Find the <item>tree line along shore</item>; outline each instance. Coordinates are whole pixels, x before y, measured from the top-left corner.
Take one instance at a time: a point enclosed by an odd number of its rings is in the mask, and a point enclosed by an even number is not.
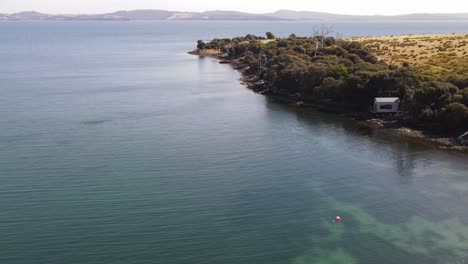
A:
[[[189,53],[205,56],[214,56],[220,59],[222,63],[230,63],[242,73],[244,83],[257,92],[302,105],[311,105],[321,109],[345,114],[363,119],[370,119],[374,116],[369,111],[376,97],[399,97],[401,102],[399,112],[395,115],[381,119],[378,124],[397,128],[408,127],[427,132],[424,134],[439,135],[447,146],[456,141],[446,139],[452,138],[468,130],[468,34],[392,36],[349,38],[330,37],[331,30],[323,27],[314,31],[313,37],[300,37],[293,34],[286,38],[277,38],[268,31],[266,37],[251,35],[229,39],[214,39],[208,42],[198,41],[196,50]]]

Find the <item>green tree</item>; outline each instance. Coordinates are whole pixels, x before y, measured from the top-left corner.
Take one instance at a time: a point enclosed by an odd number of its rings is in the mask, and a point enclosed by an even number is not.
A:
[[[276,38],[274,34],[270,32],[266,32],[266,35],[267,39],[271,39],[269,40],[273,39],[277,39]]]
[[[204,49],[205,49],[206,44],[201,40],[198,40],[197,43],[197,49],[201,49],[199,50]]]
[[[444,129],[447,130],[464,131],[468,129],[468,108],[464,105],[460,103],[450,103],[447,107],[443,109],[441,114],[442,122],[444,125]]]

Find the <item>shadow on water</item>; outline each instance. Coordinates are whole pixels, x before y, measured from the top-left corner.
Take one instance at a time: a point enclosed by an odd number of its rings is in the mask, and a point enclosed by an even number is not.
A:
[[[310,127],[312,132],[324,132],[347,137],[350,141],[357,140],[362,143],[371,141],[376,149],[381,149],[382,155],[391,156],[391,160],[395,161],[395,168],[397,168],[403,182],[410,181],[412,170],[415,166],[414,162],[426,154],[448,157],[462,161],[468,157],[461,153],[456,153],[439,149],[435,146],[413,141],[398,135],[394,134],[390,131],[383,129],[375,129],[368,126],[365,122],[352,119],[344,116],[331,113],[320,112],[311,108],[298,108],[297,106],[278,102],[273,99],[268,98],[266,101],[266,107],[272,111],[284,111],[295,115],[297,121],[301,124]],[[380,155],[378,152],[374,154]]]
[[[81,124],[86,125],[97,125],[102,124],[108,122],[112,121],[111,120],[103,119],[96,119],[94,120],[90,120],[82,121]]]

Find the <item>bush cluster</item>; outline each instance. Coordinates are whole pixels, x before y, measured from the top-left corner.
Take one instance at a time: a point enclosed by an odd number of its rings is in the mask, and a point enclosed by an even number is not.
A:
[[[368,111],[375,97],[399,97],[401,101],[402,118],[407,122],[446,132],[457,133],[468,129],[468,77],[453,76],[445,79],[439,79],[434,76],[420,73],[407,64],[401,67],[392,66],[381,61],[361,43],[328,37],[321,40],[321,45],[317,45],[317,37],[298,37],[293,34],[287,38],[274,38],[274,34],[268,33],[266,38],[251,35],[229,39],[215,39],[208,43],[199,42],[198,47],[204,49],[217,49],[242,62],[248,67],[248,73],[256,75],[269,84],[276,93],[281,94],[298,96],[306,101],[308,98],[330,100],[355,111]]]

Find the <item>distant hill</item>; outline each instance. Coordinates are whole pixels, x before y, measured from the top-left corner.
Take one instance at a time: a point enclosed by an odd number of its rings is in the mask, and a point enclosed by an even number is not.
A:
[[[441,13],[439,14],[426,14],[420,13],[401,15],[394,16],[368,15],[342,15],[329,13],[302,11],[280,10],[273,13],[264,14],[266,15],[279,18],[291,20],[307,20],[330,21],[335,21],[339,20],[350,21],[356,20],[357,21],[400,21],[409,20],[413,21],[444,20],[452,20],[457,21],[464,20],[468,21],[468,13],[446,14]]]
[[[283,18],[279,17],[275,17],[262,14],[253,14],[245,13],[234,11],[206,11],[208,12],[197,13],[190,19],[195,20],[286,20]]]
[[[280,20],[317,21],[393,21],[454,21],[468,21],[468,13],[448,14],[411,14],[396,16],[372,16],[344,15],[318,12],[302,11],[280,10],[272,13],[260,14],[255,14],[232,11],[183,12],[162,10],[135,10],[131,11],[120,11],[112,13],[88,15],[86,14],[45,14],[32,11],[9,14],[0,14],[0,20],[100,20],[123,21],[154,20],[195,20],[218,21],[226,20],[229,21],[276,21]]]
[[[270,16],[261,14],[252,14],[233,11],[218,11],[196,12],[182,12],[159,10],[134,10],[132,11],[120,11],[112,13],[91,15],[50,15],[31,11],[11,14],[0,14],[0,20],[110,20],[123,21],[154,20],[231,20],[242,21],[255,20],[262,21],[269,20],[284,20],[283,18]]]
[[[110,14],[86,15],[50,15],[32,11],[27,11],[29,12],[25,12],[10,14],[0,14],[0,20],[31,20],[35,21],[42,20],[78,20],[76,21],[85,20],[99,20],[122,21],[131,20],[129,18],[121,16]]]
[[[468,20],[468,13],[464,13],[448,14],[441,13],[439,14],[412,14],[396,16],[401,19],[412,20]]]
[[[113,16],[125,18],[129,20],[165,20],[171,17],[174,13],[174,12],[163,10],[136,10],[132,11],[119,11],[114,13],[108,14]]]
[[[328,13],[317,12],[305,11],[280,10],[273,13],[269,13],[265,15],[291,20],[323,20],[321,21],[328,20],[341,20],[350,19],[352,20],[357,19],[361,16],[345,15],[343,15]]]

